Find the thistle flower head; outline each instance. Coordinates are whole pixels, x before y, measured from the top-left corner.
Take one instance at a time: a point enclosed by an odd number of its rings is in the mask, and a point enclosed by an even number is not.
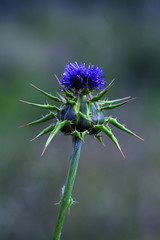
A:
[[[117,140],[109,126],[111,124],[120,129],[126,132],[143,140],[143,139],[138,136],[121,124],[114,118],[106,116],[105,111],[114,108],[121,106],[133,100],[129,97],[113,100],[100,100],[106,94],[113,84],[113,79],[111,82],[105,89],[103,87],[105,83],[103,75],[103,71],[98,67],[94,65],[89,65],[86,69],[85,63],[81,63],[79,66],[76,62],[67,64],[60,80],[57,78],[59,84],[63,91],[63,95],[54,96],[38,88],[33,85],[32,86],[52,100],[61,103],[60,107],[50,104],[38,104],[29,102],[21,101],[33,106],[43,108],[49,110],[49,113],[41,118],[26,125],[25,126],[37,124],[43,122],[50,120],[54,120],[51,124],[40,132],[33,140],[40,137],[46,133],[51,132],[46,142],[45,147],[42,154],[43,154],[45,150],[54,137],[59,131],[59,130],[65,134],[72,135],[73,137],[77,137],[83,140],[86,134],[93,135],[102,143],[102,139],[101,132],[107,135],[114,143],[124,156]],[[92,97],[91,91],[95,89],[100,89],[100,92],[96,95]]]
[[[102,89],[105,83],[104,79],[103,72],[99,67],[94,65],[88,65],[90,66],[86,67],[85,63],[78,64],[76,61],[75,63],[71,63],[67,64],[64,70],[64,73],[62,73],[62,78],[60,79],[60,83],[67,89],[73,89],[77,92],[83,89],[88,85],[89,90],[91,91],[94,89]]]

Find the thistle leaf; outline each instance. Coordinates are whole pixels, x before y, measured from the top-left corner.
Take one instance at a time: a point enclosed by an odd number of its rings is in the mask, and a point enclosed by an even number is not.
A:
[[[103,101],[98,102],[102,107],[107,104],[111,104],[117,102],[129,99],[130,98],[132,97],[129,96],[124,98],[112,100],[108,101],[109,100]]]
[[[32,141],[36,139],[49,132],[53,130],[55,126],[55,124],[53,124],[47,127],[43,130],[35,137],[32,139],[30,140]]]
[[[143,139],[128,129],[123,125],[119,123],[116,119],[112,118],[108,118],[107,122],[110,123],[123,131],[124,131],[138,138],[143,141],[145,140]]]
[[[47,121],[51,119],[56,118],[56,115],[54,113],[50,112],[50,113],[46,115],[39,119],[29,123],[22,126],[19,127],[23,127],[33,125]]]
[[[58,120],[53,130],[48,138],[43,151],[42,154],[43,155],[50,142],[51,142],[54,137],[58,132],[61,128],[67,125],[71,124],[71,122],[67,120],[61,121]]]
[[[80,132],[76,130],[71,134],[75,137],[75,136],[81,139],[82,140],[83,140]]]
[[[107,136],[108,134],[108,136],[114,143],[121,153],[124,158],[125,158],[125,157],[119,145],[118,141],[114,135],[109,127],[110,126],[106,126],[106,127],[103,125],[97,125],[96,124],[95,129],[103,131]]]
[[[83,142],[84,140],[85,135],[89,134],[88,133],[88,130],[84,131],[85,132],[80,132],[76,130],[73,132],[72,131],[73,139],[75,138],[73,137],[77,137],[80,138]]]
[[[46,104],[47,105],[39,104],[34,103],[21,100],[20,101],[22,102],[33,106],[42,108],[51,110],[55,110],[59,112],[60,111],[58,107],[52,105]]]
[[[104,142],[102,140],[102,136],[100,134],[96,134],[95,136],[102,145],[105,146]]]
[[[89,133],[87,129],[86,131],[85,131],[81,133],[82,135],[82,141],[84,141],[85,134],[86,135]]]
[[[68,102],[65,103],[68,105],[74,106],[76,103],[76,102],[67,98],[64,99]]]
[[[109,85],[102,91],[96,96],[93,97],[89,100],[92,102],[98,101],[99,99],[103,97],[103,95],[105,95],[112,86],[115,79],[113,79]]]
[[[31,83],[30,84],[31,86],[35,88],[35,89],[39,91],[43,94],[50,98],[51,99],[58,102],[63,102],[57,97],[53,96],[53,95],[46,92],[37,87]]]
[[[112,109],[123,105],[131,101],[136,99],[137,98],[133,98],[131,99],[130,99],[121,103],[113,105],[105,106],[100,108],[100,111],[105,110]]]

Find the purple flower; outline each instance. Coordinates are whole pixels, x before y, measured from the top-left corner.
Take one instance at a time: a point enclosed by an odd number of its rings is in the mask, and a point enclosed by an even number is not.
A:
[[[103,72],[99,67],[94,65],[90,65],[87,67],[86,68],[85,63],[78,64],[76,61],[75,63],[71,63],[67,64],[62,75],[62,79],[61,77],[60,82],[66,89],[74,89],[76,92],[85,88],[87,84],[90,91],[96,89],[102,89],[105,83],[104,78],[104,76],[102,76]]]

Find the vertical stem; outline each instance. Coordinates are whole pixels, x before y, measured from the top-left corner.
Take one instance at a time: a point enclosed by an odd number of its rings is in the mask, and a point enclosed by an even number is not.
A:
[[[75,179],[76,173],[78,166],[79,161],[80,153],[82,142],[82,140],[77,137],[74,137],[73,148],[70,164],[66,181],[64,192],[62,197],[61,202],[59,213],[56,224],[52,240],[60,240],[60,237],[63,225],[64,220],[67,210],[68,209],[72,191]]]

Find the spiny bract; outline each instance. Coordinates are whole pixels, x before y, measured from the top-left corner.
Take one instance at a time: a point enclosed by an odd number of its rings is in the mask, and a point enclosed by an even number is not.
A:
[[[122,154],[124,156],[122,151],[117,140],[108,124],[109,123],[126,132],[143,140],[143,139],[138,136],[121,124],[114,118],[105,116],[104,111],[110,109],[116,108],[133,100],[134,98],[127,97],[110,101],[106,100],[100,100],[106,94],[113,84],[114,80],[105,88],[103,88],[105,83],[103,75],[102,77],[103,71],[97,66],[93,65],[86,67],[84,62],[80,64],[79,66],[77,62],[67,64],[60,80],[56,77],[61,88],[62,94],[57,93],[57,96],[54,96],[38,88],[32,84],[31,85],[36,89],[51,99],[61,104],[59,108],[57,106],[51,105],[47,103],[46,105],[28,102],[21,100],[23,102],[31,105],[49,110],[49,113],[41,118],[25,125],[24,126],[32,125],[44,122],[53,119],[55,120],[47,127],[40,132],[33,140],[38,138],[46,133],[51,132],[46,142],[42,155],[45,151],[47,147],[56,134],[61,130],[64,134],[68,134],[74,137],[76,136],[83,140],[86,134],[93,135],[102,143],[102,139],[101,132],[105,133],[115,144]],[[92,96],[92,91],[95,89],[101,89],[98,95]]]

